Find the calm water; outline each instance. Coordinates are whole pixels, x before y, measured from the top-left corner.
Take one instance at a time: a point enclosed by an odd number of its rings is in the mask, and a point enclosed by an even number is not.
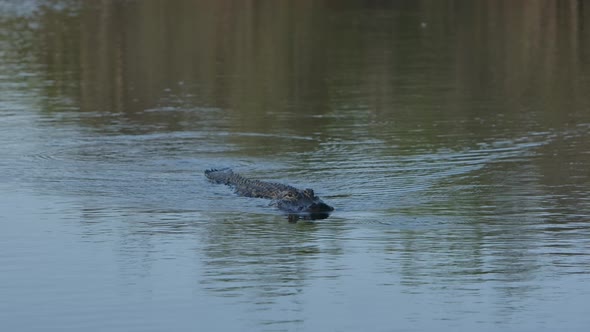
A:
[[[218,1],[4,1],[0,1],[0,325],[1,331],[585,331],[590,324],[590,29],[590,8],[579,1],[506,2],[435,1],[390,2],[376,1]],[[212,167],[231,167],[250,177],[311,188],[337,210],[325,221],[291,223],[265,200],[238,197],[228,188],[207,182],[202,171]]]

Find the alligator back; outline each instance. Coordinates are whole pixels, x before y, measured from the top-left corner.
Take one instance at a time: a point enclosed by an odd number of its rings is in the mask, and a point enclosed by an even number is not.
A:
[[[230,169],[212,169],[204,171],[207,178],[214,182],[227,185],[233,187],[237,194],[247,197],[252,197],[272,199],[279,199],[285,191],[298,191],[294,187],[278,183],[260,181],[258,180],[252,180],[244,177],[239,174],[235,173]]]

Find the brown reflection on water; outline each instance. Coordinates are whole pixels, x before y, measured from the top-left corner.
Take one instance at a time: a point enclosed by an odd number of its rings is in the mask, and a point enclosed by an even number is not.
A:
[[[83,89],[83,104],[92,109],[100,105],[107,111],[111,109],[132,114],[151,108],[167,106],[185,106],[218,107],[241,114],[238,118],[240,124],[251,130],[269,126],[274,117],[262,117],[257,114],[283,108],[290,103],[325,89],[321,80],[314,79],[324,66],[317,62],[323,59],[313,54],[322,50],[312,37],[313,22],[319,14],[314,15],[313,3],[279,4],[266,4],[259,2],[189,2],[185,1],[167,2],[154,1],[130,3],[116,1],[108,2],[97,10],[83,12],[81,32],[88,45],[82,45],[83,56],[81,61]],[[283,38],[294,34],[297,38]],[[104,91],[91,91],[94,87]]]
[[[97,111],[103,113],[125,113],[128,121],[162,121],[142,114],[144,110],[162,107],[219,107],[228,111],[233,125],[249,132],[267,132],[269,128],[297,128],[298,132],[308,134],[330,125],[329,121],[315,120],[320,128],[311,125],[300,117],[324,115],[344,107],[363,106],[375,121],[401,121],[403,126],[414,126],[407,113],[419,110],[422,122],[431,122],[446,117],[465,117],[490,113],[490,109],[477,104],[492,102],[494,112],[506,113],[512,119],[519,121],[518,111],[535,110],[546,124],[566,123],[584,110],[578,106],[563,111],[563,104],[588,106],[588,98],[583,92],[588,84],[584,60],[588,50],[588,32],[582,28],[589,11],[578,1],[515,2],[417,1],[410,5],[389,5],[379,2],[299,1],[295,2],[233,1],[104,1],[79,3],[79,12],[45,10],[39,12],[39,45],[28,51],[37,53],[46,69],[51,91],[79,101],[81,111]],[[172,130],[182,128],[181,118],[165,120]],[[92,118],[96,125],[105,125],[106,118]],[[453,115],[441,115],[440,104]]]

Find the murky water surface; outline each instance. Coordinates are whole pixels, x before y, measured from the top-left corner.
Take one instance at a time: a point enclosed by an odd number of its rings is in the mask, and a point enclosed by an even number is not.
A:
[[[584,331],[590,324],[590,40],[590,8],[577,1],[510,2],[411,1],[406,3],[339,1],[256,2],[130,1],[30,1],[0,1],[0,328],[4,331],[482,331]],[[292,223],[266,200],[238,197],[228,188],[205,181],[204,169],[231,167],[247,176],[312,189],[337,210],[326,220]]]

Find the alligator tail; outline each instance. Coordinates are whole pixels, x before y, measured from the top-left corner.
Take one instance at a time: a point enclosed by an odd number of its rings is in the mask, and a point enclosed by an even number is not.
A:
[[[210,169],[205,171],[205,176],[212,181],[216,183],[228,185],[230,185],[234,184],[232,180],[235,176],[235,173],[229,168],[225,168],[223,169]]]

